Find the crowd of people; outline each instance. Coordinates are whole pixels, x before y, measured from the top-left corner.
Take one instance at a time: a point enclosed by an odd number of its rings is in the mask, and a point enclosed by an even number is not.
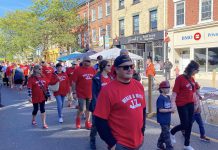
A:
[[[97,133],[108,146],[108,150],[139,150],[143,144],[146,121],[146,102],[144,88],[140,81],[141,79],[140,74],[135,70],[135,66],[128,54],[128,50],[121,50],[120,55],[115,59],[113,64],[106,60],[102,56],[98,56],[98,63],[91,67],[91,61],[88,56],[84,56],[81,62],[73,61],[71,67],[66,67],[60,62],[55,65],[46,63],[44,60],[39,64],[29,64],[1,63],[2,80],[6,86],[13,88],[15,84],[21,91],[23,87],[27,87],[29,101],[33,104],[32,119],[32,125],[37,126],[36,117],[39,108],[40,109],[43,129],[47,129],[45,104],[46,100],[50,100],[52,95],[55,97],[57,105],[57,120],[60,124],[64,122],[63,113],[63,109],[66,97],[68,100],[68,106],[72,107],[72,101],[78,101],[77,112],[75,123],[76,130],[82,128],[81,121],[81,116],[85,113],[85,123],[84,127],[90,131],[90,149],[96,150],[96,137]],[[194,119],[199,123],[201,131],[201,140],[210,141],[206,136],[200,113],[199,101],[201,98],[198,92],[199,86],[194,79],[194,75],[198,73],[199,69],[199,64],[192,60],[183,73],[176,78],[171,97],[169,96],[170,90],[170,85],[167,80],[160,83],[159,88],[160,95],[157,100],[156,104],[157,110],[157,121],[161,127],[161,133],[157,143],[157,148],[161,150],[171,150],[176,149],[172,146],[176,143],[175,135],[178,131],[182,132],[185,138],[184,145],[184,150],[195,150],[190,145],[190,136]],[[148,57],[147,62],[146,76],[155,77],[155,72],[151,57]],[[171,116],[177,109],[180,120],[180,125],[176,126],[170,130]],[[172,65],[167,61],[165,65],[168,70],[172,69]],[[169,72],[167,70],[167,79],[170,79]]]

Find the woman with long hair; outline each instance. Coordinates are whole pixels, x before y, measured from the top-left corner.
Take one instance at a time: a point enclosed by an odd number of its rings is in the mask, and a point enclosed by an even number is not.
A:
[[[180,125],[175,126],[171,131],[171,139],[172,143],[176,143],[175,137],[175,133],[179,131],[185,131],[185,133],[184,138],[185,136],[184,149],[187,150],[193,150],[195,149],[190,146],[190,136],[192,128],[192,122],[194,111],[194,104],[195,100],[194,98],[196,90],[196,83],[193,77],[193,76],[199,72],[199,65],[196,61],[191,61],[186,68],[183,74],[178,76],[175,81],[175,83],[171,99],[172,101],[172,106],[175,111],[175,107],[177,107],[178,112],[180,120]]]
[[[57,71],[55,71],[55,74],[54,72],[51,78],[50,85],[53,85],[57,83],[58,81],[59,83],[59,87],[58,91],[54,92],[54,95],[56,99],[57,104],[58,116],[58,121],[59,123],[63,123],[63,116],[62,111],[64,103],[65,98],[68,93],[69,93],[70,89],[70,85],[68,75],[64,72],[62,70],[62,65],[60,63],[56,64],[56,66]]]
[[[89,109],[92,113],[94,112],[98,95],[99,95],[101,88],[105,86],[110,82],[111,82],[112,78],[107,74],[109,74],[111,70],[111,66],[107,60],[103,60],[99,62],[99,69],[100,71],[93,77],[92,88],[92,98],[91,103]],[[92,114],[92,126],[90,134],[90,145],[91,149],[96,149],[96,145],[95,138],[96,140],[97,130],[95,124],[95,118]]]
[[[37,65],[35,66],[34,66],[32,75],[29,77],[27,87],[28,87],[28,91],[29,101],[32,102],[33,106],[32,117],[32,125],[37,126],[36,119],[35,120],[38,110],[39,106],[40,108],[41,116],[43,127],[43,128],[47,129],[48,127],[48,125],[46,123],[45,102],[49,97],[50,99],[50,94],[48,88],[48,83],[47,78],[42,75],[41,70],[41,66]]]

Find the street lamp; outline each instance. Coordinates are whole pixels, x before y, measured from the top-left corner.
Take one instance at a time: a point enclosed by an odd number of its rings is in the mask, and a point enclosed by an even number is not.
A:
[[[105,50],[105,41],[106,29],[102,29],[103,41],[103,47]]]

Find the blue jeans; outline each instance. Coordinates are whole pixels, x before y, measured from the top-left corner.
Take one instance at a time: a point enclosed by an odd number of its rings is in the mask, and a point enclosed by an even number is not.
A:
[[[57,104],[58,116],[60,119],[62,116],[62,111],[64,102],[65,96],[57,95],[59,96],[55,96]]]
[[[195,120],[199,126],[200,134],[201,138],[203,136],[205,136],[205,131],[204,126],[201,115],[200,113],[194,113],[193,120],[193,124]]]

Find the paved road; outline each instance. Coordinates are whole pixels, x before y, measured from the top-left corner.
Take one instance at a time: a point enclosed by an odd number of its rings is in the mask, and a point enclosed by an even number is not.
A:
[[[7,106],[0,109],[0,150],[65,150],[89,150],[89,131],[85,129],[75,130],[75,115],[76,110],[68,108],[64,108],[64,123],[59,125],[57,118],[57,114],[56,105],[54,101],[49,103],[46,105],[47,115],[47,122],[50,128],[46,130],[41,128],[40,120],[40,116],[37,117],[38,127],[31,127],[31,114],[32,108],[31,104],[27,103],[25,97],[26,99],[25,90],[19,94],[16,91],[5,88],[3,90],[3,101]],[[147,126],[145,134],[145,141],[143,146],[140,150],[156,150],[156,144],[160,131],[159,126],[151,120],[147,120]],[[216,150],[218,146],[217,142],[206,143],[199,140],[199,138],[195,136],[191,136],[191,142],[193,146],[196,150],[204,150],[208,149],[212,150]],[[179,132],[176,136],[177,140],[177,144],[175,146],[175,150],[182,150],[183,137]],[[98,136],[97,144],[98,150],[106,150],[106,146]],[[218,132],[213,132],[210,134],[217,134]]]

